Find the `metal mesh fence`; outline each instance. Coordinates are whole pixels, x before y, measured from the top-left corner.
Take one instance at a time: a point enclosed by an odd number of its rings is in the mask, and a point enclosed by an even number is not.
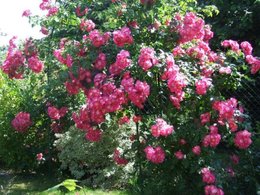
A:
[[[254,77],[253,81],[244,81],[243,80],[242,85],[238,90],[234,91],[230,91],[226,92],[227,96],[232,97],[234,97],[240,101],[243,105],[247,113],[250,117],[252,122],[253,127],[254,126],[258,123],[256,122],[260,122],[260,75]]]

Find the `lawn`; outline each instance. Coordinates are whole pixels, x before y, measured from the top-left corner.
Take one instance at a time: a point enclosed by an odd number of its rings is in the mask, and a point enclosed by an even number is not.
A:
[[[69,192],[65,190],[60,189],[51,191],[46,191],[50,188],[60,183],[62,183],[55,178],[56,177],[51,176],[32,174],[34,173],[26,174],[18,173],[14,173],[10,171],[1,171],[0,169],[0,194],[22,195],[27,194],[38,195],[36,194],[43,195],[47,194],[54,195],[66,194],[81,195],[87,194],[89,195],[93,194],[94,195],[101,195],[105,194],[114,195],[125,195],[130,194],[125,191],[116,191],[118,190],[110,191],[105,191],[97,189],[94,190],[89,188],[84,187],[84,188],[76,190],[72,192]]]

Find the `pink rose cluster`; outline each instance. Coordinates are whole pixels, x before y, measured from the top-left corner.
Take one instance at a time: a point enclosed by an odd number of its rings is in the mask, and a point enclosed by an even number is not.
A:
[[[117,149],[115,149],[113,156],[113,160],[114,160],[116,164],[121,165],[126,165],[128,162],[128,160],[122,157],[121,158],[120,151]]]
[[[66,55],[66,57],[63,57],[64,53],[63,55],[65,49],[63,48],[65,47],[58,49],[53,51],[53,54],[56,59],[61,63],[65,65],[69,68],[72,67],[73,63],[73,59],[71,55],[69,54]]]
[[[151,146],[147,146],[144,150],[144,151],[146,155],[147,160],[151,161],[152,163],[159,164],[163,162],[165,158],[165,153],[163,149],[159,146],[158,146],[155,148],[154,148]]]
[[[119,54],[118,52],[116,59],[116,62],[111,65],[110,64],[109,70],[110,74],[114,75],[118,75],[124,70],[128,67],[130,66],[131,62],[130,58],[129,60],[130,54],[129,52],[125,50],[121,50]]]
[[[238,110],[237,107],[237,100],[234,98],[230,98],[229,100],[223,101],[215,101],[213,104],[213,109],[217,111],[218,111],[218,122],[220,125],[224,125],[226,121],[227,123],[228,121],[229,127],[232,132],[237,131],[238,126],[237,128],[236,120],[240,118],[238,118],[234,116],[236,110]]]
[[[33,45],[30,39],[26,41],[25,45],[24,46],[24,51],[18,50],[16,45],[14,42],[16,38],[17,37],[13,37],[9,42],[9,46],[7,56],[1,68],[5,74],[8,74],[9,78],[11,78],[22,79],[25,68],[27,67],[36,73],[40,73],[43,69],[44,65],[42,61],[39,60],[36,48]],[[28,64],[25,63],[27,62]]]
[[[252,142],[251,137],[251,133],[246,130],[242,130],[244,131],[240,131],[236,133],[234,140],[235,145],[240,149],[246,149],[250,146]]]
[[[138,63],[142,68],[145,72],[146,71],[158,63],[158,59],[155,56],[155,52],[153,48],[145,47],[147,48],[142,48],[140,52],[140,57],[139,55]]]
[[[133,38],[131,34],[131,30],[127,27],[123,27],[122,29],[114,31],[113,34],[113,40],[115,44],[119,47],[124,47],[125,44],[127,44],[131,45],[133,42]]]
[[[83,20],[82,18],[80,25],[80,29],[83,31],[87,31],[88,32],[92,31],[95,27],[95,23],[91,20]]]
[[[98,129],[94,129],[92,126],[92,122],[90,117],[91,117],[89,112],[87,108],[87,106],[83,106],[80,110],[79,114],[73,113],[72,117],[76,125],[76,127],[85,131],[86,131],[85,138],[90,141],[92,142],[96,142],[100,141],[100,140],[102,136],[102,131]]]
[[[181,73],[180,74],[179,68],[175,63],[173,57],[174,56],[168,56],[166,60],[167,67],[162,76],[162,80],[167,80],[168,89],[169,88],[171,93],[173,93],[173,95],[170,95],[170,100],[175,108],[180,109],[180,102],[183,101],[185,92],[182,90],[186,87],[187,83],[185,76]]]
[[[219,144],[221,139],[221,135],[218,133],[218,129],[217,127],[212,125],[211,127],[210,125],[210,134],[206,135],[203,139],[203,142],[202,143],[204,147],[209,147],[209,146],[214,148],[215,147]]]
[[[196,81],[195,85],[196,87],[196,93],[199,95],[205,95],[207,93],[207,89],[211,86],[211,79],[209,78],[204,78],[206,77],[202,78],[201,80]]]
[[[103,70],[105,67],[107,63],[106,59],[106,55],[103,53],[99,53],[99,54],[94,63],[94,68],[96,68],[98,70]]]
[[[207,42],[213,37],[213,33],[210,29],[210,27],[204,24],[204,20],[196,16],[194,13],[190,12],[189,12],[182,18],[178,15],[176,16],[176,20],[180,23],[177,27],[177,29],[180,35],[180,43],[183,43],[188,42],[194,39],[202,40],[206,42]]]
[[[179,160],[181,160],[185,158],[185,156],[181,150],[179,150],[174,153],[175,157]]]
[[[224,195],[224,193],[222,189],[217,187],[213,185],[207,185],[207,187],[206,185],[204,189],[205,195]]]
[[[75,95],[79,93],[80,89],[82,89],[85,93],[87,90],[83,84],[86,83],[90,83],[92,81],[91,77],[91,72],[88,70],[81,67],[79,67],[78,72],[78,77],[75,77],[71,71],[69,72],[70,80],[68,80],[65,82],[65,86],[67,91],[70,95]]]
[[[24,133],[32,124],[32,122],[30,118],[30,114],[25,112],[19,112],[12,121],[11,124],[13,128],[17,131],[21,133]]]
[[[49,108],[48,106],[48,111],[47,109],[49,117],[54,120],[58,120],[63,117],[65,116],[68,111],[68,108],[67,107],[63,107],[60,109],[59,109],[54,106],[50,106]]]
[[[122,89],[118,88],[111,82],[103,83],[105,79],[99,73],[99,79],[94,79],[96,88],[90,89],[87,94],[87,106],[85,106],[81,109],[79,114],[73,113],[73,119],[75,123],[77,128],[87,131],[86,138],[91,141],[99,141],[102,132],[92,127],[105,121],[105,116],[107,113],[114,112],[121,109],[122,105],[126,103],[126,100],[124,92]]]
[[[235,52],[239,52],[239,46],[238,42],[231,40],[224,40],[221,44],[223,47],[228,48],[230,47],[232,51],[233,50]]]
[[[126,124],[130,122],[130,120],[128,116],[124,116],[120,118],[118,122],[119,126],[120,125]]]
[[[48,12],[46,16],[49,17],[57,14],[59,10],[58,7],[54,6],[51,5],[51,0],[42,0],[42,2],[41,2],[39,7],[40,7],[41,10],[47,10]]]
[[[171,135],[174,130],[173,126],[167,124],[166,121],[165,121],[161,118],[157,118],[156,120],[156,124],[151,126],[151,131],[153,136],[156,137],[162,136],[166,137],[170,135]]]
[[[101,140],[102,132],[101,130],[97,129],[89,128],[87,131],[87,132],[85,136],[86,139],[92,142],[97,142]]]
[[[150,94],[150,86],[145,82],[138,80],[135,82],[133,78],[131,77],[129,72],[127,72],[124,76],[121,82],[121,84],[128,95],[128,97],[134,105],[141,109],[143,109],[144,105],[143,105],[147,99]]]
[[[220,44],[224,47],[227,48],[231,48],[233,51],[238,53],[240,50],[240,46],[244,54],[246,61],[251,67],[251,72],[252,74],[256,74],[260,69],[260,59],[257,59],[259,58],[253,56],[252,53],[253,49],[250,43],[246,41],[240,43],[242,44],[238,45],[240,44],[236,41],[232,40],[225,40]]]
[[[211,115],[210,112],[206,112],[208,113],[204,113],[200,115],[201,124],[203,125],[209,122],[210,122]]]
[[[104,45],[109,41],[110,37],[110,32],[107,32],[102,35],[98,30],[92,30],[89,34],[89,36],[88,37],[94,47],[98,47],[97,48],[102,46],[103,45]],[[84,36],[83,39],[85,39]]]

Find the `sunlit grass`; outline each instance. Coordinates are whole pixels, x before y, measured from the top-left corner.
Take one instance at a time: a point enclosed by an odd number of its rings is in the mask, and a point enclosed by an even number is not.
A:
[[[0,176],[0,194],[23,195],[61,195],[65,194],[74,195],[109,195],[125,195],[129,194],[128,192],[124,191],[115,190],[111,191],[105,191],[97,189],[92,189],[85,187],[81,189],[76,189],[76,190],[72,192],[68,192],[65,188],[63,189],[59,189],[52,191],[48,191],[46,190],[60,183],[56,178],[52,176],[35,175],[29,174],[31,175],[11,174],[3,174],[1,175]]]

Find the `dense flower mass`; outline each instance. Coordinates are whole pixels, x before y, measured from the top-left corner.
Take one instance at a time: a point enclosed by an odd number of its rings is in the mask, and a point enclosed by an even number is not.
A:
[[[239,46],[238,42],[231,40],[224,40],[221,44],[223,47],[228,48],[230,47],[234,52],[238,52],[239,50]]]
[[[32,122],[30,118],[30,114],[25,112],[19,112],[12,121],[11,123],[13,128],[19,132],[23,133],[24,132],[32,125]]]
[[[147,146],[144,150],[144,151],[146,154],[147,161],[148,160],[152,162],[152,163],[159,164],[163,162],[165,158],[165,153],[163,149],[159,146],[155,148],[154,148],[151,146]]]
[[[110,65],[109,72],[113,75],[117,75],[119,74],[131,64],[131,60],[127,58],[131,57],[129,52],[125,50],[121,50],[119,54],[117,54],[116,61],[114,64]]]
[[[91,20],[81,20],[80,27],[81,30],[84,31],[90,32],[91,31],[95,28],[95,23]]]
[[[110,38],[110,33],[108,32],[103,34],[103,35],[97,30],[92,30],[89,34],[89,38],[91,42],[93,45],[93,46],[97,47],[101,47],[101,46],[106,44]]]
[[[192,149],[192,151],[195,155],[199,156],[201,152],[201,147],[197,145],[198,146],[194,146]]]
[[[107,62],[106,61],[106,55],[103,53],[99,53],[98,57],[97,58],[94,63],[94,67],[99,70],[101,70],[105,68]]]
[[[184,97],[185,94],[183,90],[187,85],[187,81],[185,76],[180,71],[179,67],[176,65],[175,64],[173,56],[168,56],[166,60],[167,67],[162,76],[162,80],[167,80],[167,85],[171,93],[173,93],[174,94],[170,95],[170,100],[175,108],[180,109],[180,102],[183,101]]]
[[[211,83],[210,79],[206,78],[203,78],[203,79],[196,81],[195,85],[196,87],[196,93],[199,95],[205,95],[207,92],[208,87],[212,84]]]
[[[166,137],[170,135],[171,133],[172,135],[173,129],[174,131],[173,126],[167,124],[163,119],[159,118],[156,119],[156,124],[154,125],[152,125],[151,130],[153,136],[156,137],[162,136]]]
[[[218,122],[220,125],[224,125],[224,122],[229,122],[234,120],[234,116],[236,109],[237,111],[237,106],[238,104],[236,99],[234,98],[230,98],[229,100],[223,101],[215,101],[212,106],[214,110],[218,111],[219,115]]]
[[[48,99],[44,116],[40,113],[41,109],[31,108],[42,115],[34,119],[46,117],[35,122],[34,132],[40,140],[46,139],[45,129],[49,128],[50,136],[56,133],[65,133],[82,133],[86,146],[97,148],[95,159],[100,153],[109,159],[92,167],[94,171],[90,174],[88,162],[75,160],[86,173],[83,177],[88,176],[95,178],[97,173],[106,172],[105,179],[116,178],[119,168],[123,173],[139,166],[140,170],[136,170],[137,181],[144,180],[142,188],[149,186],[149,177],[153,177],[153,184],[159,179],[163,187],[166,181],[173,189],[178,186],[187,187],[190,181],[189,176],[199,177],[194,186],[204,186],[205,195],[223,195],[223,190],[218,186],[226,187],[226,180],[218,184],[217,178],[226,179],[229,173],[233,177],[239,162],[239,149],[247,149],[252,143],[250,129],[242,130],[240,128],[249,127],[246,115],[238,102],[235,98],[226,99],[221,90],[227,87],[231,89],[240,86],[242,78],[246,78],[245,73],[249,71],[255,75],[260,69],[260,59],[254,56],[251,44],[245,41],[240,44],[233,40],[225,40],[221,43],[224,49],[216,52],[211,49],[209,42],[213,36],[211,29],[200,16],[186,10],[190,2],[181,6],[175,3],[176,8],[181,8],[181,14],[175,14],[176,9],[168,6],[168,2],[152,0],[128,1],[115,0],[103,1],[61,1],[41,0],[40,9],[46,11],[45,20],[39,19],[42,33],[47,36],[37,41],[27,40],[25,44],[18,47],[14,44],[14,39],[10,40],[7,56],[1,68],[11,78],[25,78],[32,82],[39,77],[45,78],[34,87],[40,86],[39,94],[33,98],[41,108],[41,103]],[[32,124],[29,113],[19,112],[11,123],[18,132],[25,132]],[[74,137],[60,135],[59,141],[74,139]],[[124,167],[110,167],[112,159],[116,165],[128,165]],[[26,74],[43,72],[36,78]],[[43,155],[39,153],[36,160],[42,161]],[[48,69],[44,70],[44,62],[40,59],[45,59]],[[224,167],[220,166],[225,163],[228,158],[232,159]],[[68,116],[68,108],[73,111],[72,116]],[[92,143],[107,139],[106,143]],[[27,17],[31,14],[27,11],[22,15]],[[34,150],[39,152],[44,148],[40,143],[40,149]],[[73,155],[66,155],[70,162]],[[225,153],[221,152],[223,148],[229,148]],[[242,154],[240,164],[245,163]],[[47,159],[53,159],[50,152]],[[172,190],[166,186],[162,191],[167,190]],[[76,127],[72,127],[71,117]],[[172,179],[170,183],[167,179],[169,175]],[[48,52],[54,47],[52,55]],[[208,8],[199,12],[206,13]],[[57,102],[55,106],[49,102]],[[107,163],[111,171],[107,171]],[[249,66],[244,66],[244,60]],[[94,157],[87,155],[90,160]],[[46,97],[49,93],[53,97]],[[115,149],[116,145],[121,149]]]
[[[142,104],[144,104],[150,93],[150,86],[145,82],[144,82],[137,80],[134,84],[134,80],[129,74],[125,74],[123,79],[122,80],[121,84],[128,95],[128,97],[134,105],[141,109],[145,106]]]
[[[204,147],[215,147],[219,144],[221,139],[221,135],[218,133],[217,129],[214,128],[214,130],[211,130],[210,134],[206,135],[203,139],[203,143],[202,141]]]
[[[114,31],[113,34],[113,40],[114,42],[118,47],[122,47],[126,44],[132,44],[133,42],[133,37],[132,37],[130,29],[127,27],[123,27],[122,29]]]
[[[140,52],[140,57],[139,55],[138,63],[142,68],[145,72],[146,71],[152,67],[153,66],[157,64],[158,62],[157,58],[155,56],[155,52],[153,48],[142,48]]]
[[[43,62],[41,62],[37,56],[34,56],[28,59],[28,66],[33,72],[38,73],[39,73],[43,70],[44,66]]]
[[[177,28],[180,35],[180,42],[183,43],[190,41],[194,39],[202,40],[204,41],[208,41],[213,37],[213,33],[208,26],[205,25],[204,20],[196,16],[194,13],[190,12],[186,14],[183,19],[181,17],[177,16],[176,17],[177,20],[183,20]]]
[[[58,120],[66,115],[67,111],[68,111],[67,107],[63,107],[60,109],[57,108],[53,106],[49,106],[51,107],[48,107],[48,114],[51,119]]]

